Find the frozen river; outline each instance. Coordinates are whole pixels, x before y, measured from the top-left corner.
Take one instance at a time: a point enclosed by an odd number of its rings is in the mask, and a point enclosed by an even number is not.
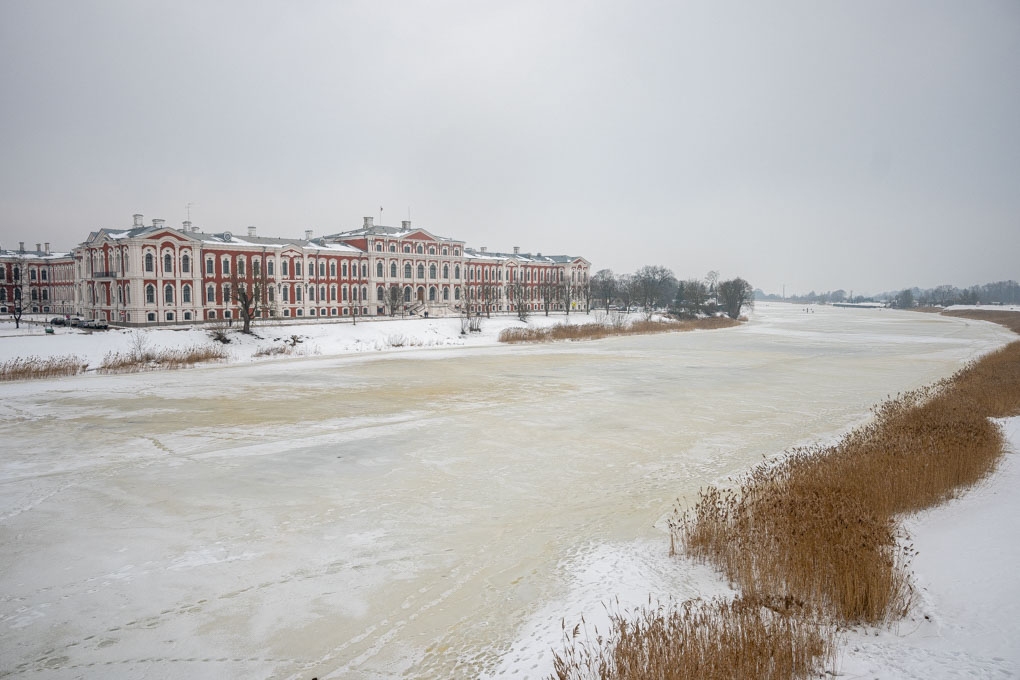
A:
[[[662,522],[675,500],[788,447],[831,437],[867,417],[869,407],[889,395],[950,374],[962,363],[1015,337],[997,326],[931,315],[890,311],[761,305],[751,323],[729,330],[625,338],[577,344],[411,352],[366,358],[318,358],[184,371],[0,385],[0,676],[214,678],[542,677],[561,624],[613,597],[685,596],[700,586],[694,568],[670,557]]]

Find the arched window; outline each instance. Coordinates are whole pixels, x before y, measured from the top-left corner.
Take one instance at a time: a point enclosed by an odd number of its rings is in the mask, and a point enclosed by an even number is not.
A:
[[[345,285],[341,287],[341,297],[342,301],[347,301],[348,299],[348,287],[349,286]]]
[[[377,287],[377,301],[381,302],[384,301],[385,295],[385,294],[384,290],[382,286],[378,286],[380,287]]]
[[[163,264],[164,273],[172,273],[172,256],[168,253],[164,253]]]
[[[412,292],[410,286],[405,286],[404,291],[404,301],[406,302],[410,302]]]
[[[448,255],[448,248],[444,246],[442,249],[442,255],[444,256]]]
[[[237,271],[238,275],[243,276],[245,275],[245,260],[243,256],[237,256]]]
[[[281,265],[281,270],[282,276],[287,277],[289,270],[289,260],[283,259]]]
[[[433,263],[434,264],[430,264],[429,271],[429,276],[432,280],[433,279],[437,278],[437,266]]]
[[[362,295],[361,297],[362,301],[367,301],[368,297],[368,290],[367,286],[362,286]]]
[[[190,258],[188,254],[183,254],[181,261],[181,269],[182,273],[190,273]]]
[[[454,289],[454,299],[458,302],[461,298],[461,294],[460,289],[459,287]]]
[[[154,268],[154,258],[152,253],[145,253],[145,272],[153,272]]]
[[[298,302],[302,301],[302,294],[303,286],[299,285],[295,287],[295,301]]]
[[[405,263],[404,268],[404,278],[411,278],[412,274],[412,267],[410,263]]]
[[[383,277],[384,267],[383,269],[383,264],[381,261],[377,262],[377,274],[376,274],[378,278],[382,278]]]
[[[423,254],[424,252],[423,246],[420,244],[418,244],[416,250],[417,253],[419,254]]]
[[[358,287],[356,286],[352,286],[351,293],[352,291],[352,300],[356,301],[359,299],[358,294]]]
[[[222,267],[222,274],[226,275],[230,274],[230,259],[224,258],[221,263]]]
[[[283,302],[289,302],[290,294],[290,285],[285,285],[282,289],[282,298]]]
[[[434,255],[436,254],[436,250],[434,246],[430,246],[429,249],[429,253],[430,255]]]
[[[270,302],[274,302],[275,300],[275,287],[273,286],[269,286],[268,289],[268,301]]]
[[[455,266],[455,271],[454,278],[458,281],[461,277],[460,268],[459,264]]]
[[[187,304],[191,304],[191,289],[190,285],[185,284],[182,288],[182,302]]]
[[[335,285],[330,286],[330,301],[336,302],[337,298],[337,289]]]
[[[325,301],[326,297],[326,290],[325,286],[320,286],[319,291],[319,301]]]
[[[449,288],[444,287],[443,292],[443,301],[448,303],[449,299]]]
[[[361,277],[363,278],[367,278],[368,274],[368,266],[367,262],[362,262],[361,267]]]
[[[274,262],[272,259],[268,259],[266,265],[267,276],[274,276]]]
[[[341,266],[341,273],[342,277],[346,278],[348,275],[348,266],[347,262],[343,262]]]
[[[434,286],[430,286],[428,294],[430,303],[431,302],[435,302],[436,300],[436,289]]]
[[[326,273],[326,263],[321,261],[320,260],[319,267],[319,277],[325,277]],[[330,261],[330,272],[333,277],[336,273],[335,266],[335,261]]]
[[[146,304],[155,304],[155,287],[151,284],[146,285]]]
[[[404,244],[403,248],[403,252],[405,253],[409,253],[411,252],[411,248],[410,244]]]
[[[449,265],[444,263],[443,268],[443,276],[444,280],[449,278]]]
[[[294,262],[294,276],[298,277],[302,276],[302,263],[299,259]]]
[[[214,275],[214,262],[213,258],[206,258],[206,275]]]
[[[396,252],[396,245],[392,243],[389,246],[389,252]]]
[[[375,249],[378,253],[383,251],[383,244],[381,243],[376,243],[375,245]]]
[[[391,262],[390,267],[390,276],[394,278],[397,276],[397,263],[395,262]]]
[[[417,274],[419,279],[424,279],[425,275],[425,271],[424,264],[419,263],[417,269]]]
[[[212,285],[208,285],[206,293],[206,299],[207,303],[215,303],[215,287]]]

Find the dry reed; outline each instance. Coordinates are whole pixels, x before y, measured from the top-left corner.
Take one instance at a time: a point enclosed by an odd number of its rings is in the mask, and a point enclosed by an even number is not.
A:
[[[507,344],[591,340],[615,336],[678,332],[724,328],[739,325],[739,322],[725,317],[708,317],[701,319],[678,321],[635,321],[627,325],[600,323],[570,324],[561,323],[553,326],[541,328],[515,327],[504,329],[499,336],[499,341]]]
[[[896,515],[939,504],[992,473],[1003,451],[1002,432],[988,417],[1020,414],[1020,341],[1004,347],[937,384],[899,396],[876,408],[873,422],[848,434],[836,446],[796,450],[777,462],[758,465],[737,490],[707,489],[690,512],[678,513],[671,523],[673,543],[692,555],[713,562],[748,595],[792,598],[842,623],[876,623],[904,615],[912,594],[905,567],[911,556],[911,545],[900,541]]]
[[[17,357],[0,363],[0,381],[11,381],[79,375],[87,370],[87,361],[80,357],[74,356],[62,356],[45,358],[31,357]]]
[[[224,360],[229,356],[224,349],[216,346],[195,346],[190,348],[155,350],[123,353],[113,352],[106,354],[97,371],[103,374],[115,374],[132,373],[150,370],[174,370],[191,367],[199,363]]]
[[[692,600],[642,608],[632,613],[611,613],[610,629],[604,637],[596,630],[592,635],[579,624],[571,630],[564,627],[564,652],[555,654],[553,680],[580,680],[590,678],[602,680],[632,680],[652,678],[664,680],[730,680],[734,678],[777,679],[813,677],[813,671],[828,660],[834,646],[834,634],[830,628],[798,614],[798,608],[790,602],[771,602],[754,598],[740,597],[733,600]]]

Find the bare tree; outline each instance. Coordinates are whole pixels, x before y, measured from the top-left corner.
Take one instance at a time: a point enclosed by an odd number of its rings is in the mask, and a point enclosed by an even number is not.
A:
[[[243,322],[242,333],[251,334],[251,323],[267,305],[268,290],[269,284],[265,268],[261,262],[253,261],[251,267],[245,268],[243,273],[239,273],[240,266],[233,266],[231,276],[231,297],[238,306]]]
[[[575,296],[574,284],[569,278],[565,277],[561,285],[560,294],[564,303],[566,313],[569,317],[570,310]]]
[[[636,298],[638,302],[644,310],[646,315],[650,317],[656,308],[667,306],[673,299],[678,284],[671,270],[661,266],[645,266],[636,271],[633,278]]]
[[[675,305],[676,312],[681,316],[693,317],[703,312],[708,298],[708,290],[705,283],[697,279],[688,279],[690,280],[680,282],[677,287],[677,293]]]
[[[732,280],[718,282],[718,296],[719,302],[726,314],[733,319],[737,319],[740,315],[741,308],[745,306],[753,309],[753,287],[745,280],[739,277]]]
[[[393,317],[402,302],[403,296],[403,292],[401,286],[396,283],[392,283],[386,291],[386,302],[389,308],[389,315]]]
[[[548,317],[550,309],[554,307],[559,298],[560,292],[560,287],[557,283],[547,280],[539,284],[539,290],[541,297],[545,314]]]
[[[527,292],[524,284],[519,279],[508,285],[508,298],[511,306],[520,321],[526,321],[530,313],[528,309]]]
[[[601,269],[590,280],[590,287],[593,297],[603,304],[607,314],[617,291],[617,280],[611,269]]]
[[[20,323],[23,313],[24,291],[24,284],[27,279],[25,275],[26,267],[26,260],[20,257],[16,257],[13,262],[12,280],[13,284],[13,306],[12,317],[15,321],[16,329],[20,328]]]
[[[630,307],[634,300],[634,277],[629,274],[620,274],[616,280],[616,295],[626,312],[630,313]]]

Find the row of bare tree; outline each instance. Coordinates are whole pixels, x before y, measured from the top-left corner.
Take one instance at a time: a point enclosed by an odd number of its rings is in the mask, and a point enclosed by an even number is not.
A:
[[[743,278],[720,281],[718,272],[710,271],[704,279],[695,278],[679,280],[670,269],[662,266],[644,266],[632,274],[615,275],[610,269],[599,270],[591,279],[592,297],[608,311],[613,307],[629,310],[636,307],[650,315],[657,311],[666,311],[679,316],[690,317],[722,311],[732,318],[738,318],[743,307],[753,307],[753,287]]]

